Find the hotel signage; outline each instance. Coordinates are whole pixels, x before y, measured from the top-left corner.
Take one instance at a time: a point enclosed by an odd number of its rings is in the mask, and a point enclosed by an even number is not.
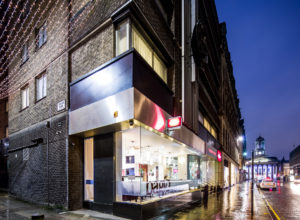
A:
[[[206,151],[207,155],[208,155],[216,159],[217,159],[217,150],[213,147],[207,143],[206,146]]]
[[[182,117],[180,116],[176,116],[178,117],[173,117],[168,119],[167,122],[167,128],[170,130],[181,128],[182,124]]]
[[[215,159],[217,159],[220,163],[222,160],[222,155],[221,151],[214,148],[211,144],[207,143],[206,146],[206,154],[214,158]]]

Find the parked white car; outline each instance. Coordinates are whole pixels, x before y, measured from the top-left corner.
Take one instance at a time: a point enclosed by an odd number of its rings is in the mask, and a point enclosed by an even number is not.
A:
[[[271,189],[276,190],[276,183],[272,181],[274,180],[271,179],[265,179],[261,181],[260,186],[261,189]]]
[[[298,175],[299,176],[295,176],[294,179],[294,183],[300,183],[300,176]]]

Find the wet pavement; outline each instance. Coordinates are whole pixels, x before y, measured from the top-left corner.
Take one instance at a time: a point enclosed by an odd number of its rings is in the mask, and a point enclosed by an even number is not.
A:
[[[267,207],[262,195],[256,187],[254,187],[254,208],[253,217],[251,214],[251,203],[250,184],[248,181],[225,190],[218,194],[214,193],[209,196],[207,203],[194,204],[186,207],[180,211],[174,214],[170,215],[161,216],[154,219],[161,220],[167,219],[172,220],[191,220],[206,219],[204,220],[213,219],[273,219]]]
[[[203,219],[207,220],[212,219],[276,219],[300,219],[300,184],[288,183],[278,183],[277,191],[261,190],[254,186],[254,212],[252,217],[251,212],[250,182],[244,182],[223,191],[224,192],[218,193],[210,194],[206,203],[204,202],[187,205],[179,211],[175,213],[154,218],[158,220],[194,220]],[[89,210],[78,210],[74,212],[52,209],[45,207],[38,206],[15,199],[9,196],[5,193],[0,193],[0,220],[30,220],[32,215],[37,213],[44,214],[46,219],[55,219],[59,220],[63,219],[67,220],[88,219],[122,219],[115,216]]]
[[[85,209],[74,211],[69,211],[67,212],[62,210],[56,209],[52,209],[45,207],[35,205],[22,201],[21,201],[9,196],[5,193],[0,192],[0,220],[27,220],[31,219],[31,216],[37,214],[43,214],[46,220],[72,220],[87,219],[92,220],[97,219],[97,220],[101,219],[110,220],[126,220],[122,218],[108,214],[97,212],[90,210],[85,210]]]
[[[300,184],[296,184],[292,182],[287,183],[277,182],[277,189],[276,191],[266,190],[262,190],[260,191],[266,201],[270,206],[272,210],[276,213],[277,217],[275,215],[275,219],[300,219]]]

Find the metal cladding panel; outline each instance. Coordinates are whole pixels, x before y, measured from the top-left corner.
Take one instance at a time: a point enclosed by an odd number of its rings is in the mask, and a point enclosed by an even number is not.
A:
[[[93,103],[85,106],[76,110],[69,112],[69,135],[77,134],[83,132],[113,124],[134,118],[133,117],[134,106],[133,101],[133,88],[131,88]],[[117,117],[114,116],[117,111]]]
[[[199,137],[186,127],[182,126],[180,129],[169,131],[166,128],[166,122],[168,118],[173,117],[167,113],[136,89],[134,89],[134,118],[139,121],[161,132],[165,133],[169,136],[195,149],[202,154],[205,154],[205,142]]]
[[[132,61],[133,57],[132,53],[131,53],[119,58],[115,60],[109,64],[106,64],[93,72],[89,73],[81,79],[71,85],[70,90],[70,110],[73,111],[77,109],[90,104],[117,93],[124,90],[131,88],[133,85],[132,78]]]

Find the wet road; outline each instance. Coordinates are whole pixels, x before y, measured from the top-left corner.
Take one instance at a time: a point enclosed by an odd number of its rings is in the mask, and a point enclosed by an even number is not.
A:
[[[264,196],[265,200],[269,203],[271,207],[277,215],[277,218],[275,215],[275,219],[300,219],[300,184],[294,184],[293,182],[287,183],[283,183],[277,182],[277,191],[261,190],[261,192]]]
[[[174,214],[170,216],[161,216],[155,219],[161,220],[165,219],[174,220],[179,220],[218,219],[272,219],[264,200],[259,192],[255,186],[254,191],[254,216],[251,215],[251,204],[250,183],[246,182],[232,187],[219,194],[214,194],[210,195],[207,204],[203,203],[195,205],[191,205]]]

